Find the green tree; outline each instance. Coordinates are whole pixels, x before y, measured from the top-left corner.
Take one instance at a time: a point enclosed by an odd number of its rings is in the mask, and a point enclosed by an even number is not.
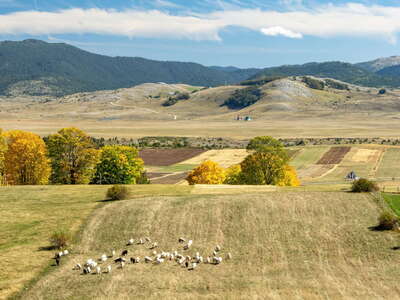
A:
[[[98,162],[99,152],[89,136],[81,130],[73,127],[62,129],[55,134],[48,136],[47,143],[52,166],[52,173],[51,180],[53,183],[66,184],[86,184],[90,182],[95,172],[95,168]]]
[[[282,143],[271,137],[265,136],[257,137],[251,140],[246,148],[252,153],[245,158],[245,159],[241,164],[241,179],[244,184],[265,185],[275,185],[285,180],[285,171],[289,161],[289,157]]]
[[[142,159],[138,157],[138,151],[135,147],[115,145],[110,145],[102,148],[101,150],[100,161],[96,168],[96,172],[92,182],[98,184],[135,184],[139,182],[144,173],[144,164]]]

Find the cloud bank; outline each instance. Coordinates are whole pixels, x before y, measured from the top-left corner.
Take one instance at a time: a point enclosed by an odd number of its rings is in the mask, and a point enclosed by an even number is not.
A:
[[[0,34],[15,35],[23,34],[36,35],[80,34],[119,35],[119,36],[202,40],[220,40],[220,33],[225,27],[236,26],[260,32],[269,36],[284,36],[290,38],[302,38],[303,36],[326,37],[340,36],[384,38],[391,42],[395,42],[397,35],[400,31],[400,7],[392,7],[375,5],[371,6],[353,3],[339,6],[332,5],[320,6],[312,10],[300,10],[283,12],[255,9],[244,9],[217,11],[205,14],[198,14],[174,15],[158,10],[126,10],[82,9],[78,8],[51,12],[37,11],[24,11],[0,15]],[[165,5],[168,1],[160,1]]]

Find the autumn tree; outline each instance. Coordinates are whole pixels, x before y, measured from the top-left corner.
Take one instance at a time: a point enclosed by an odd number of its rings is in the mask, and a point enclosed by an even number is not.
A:
[[[5,153],[7,149],[7,145],[6,142],[5,137],[3,134],[2,129],[0,129],[0,185],[4,183],[4,165]]]
[[[282,143],[271,137],[266,136],[262,137],[257,137],[251,140],[247,148],[251,152],[241,164],[241,177],[244,184],[265,185],[275,185],[285,180],[285,169],[289,161],[289,157]]]
[[[47,184],[51,171],[45,143],[38,135],[28,132],[18,130],[6,132],[4,135],[7,145],[7,150],[4,155],[4,170],[5,178],[8,184],[21,185],[30,185]]]
[[[106,146],[101,149],[100,161],[96,168],[96,172],[92,182],[98,184],[137,184],[144,172],[144,164],[142,159],[138,157],[138,151],[135,147],[115,145],[109,145],[111,146]]]
[[[282,180],[277,183],[277,185],[282,186],[300,186],[301,184],[301,183],[297,175],[297,173],[295,169],[291,166],[287,165],[284,169],[284,176]]]
[[[52,183],[69,184],[86,184],[90,182],[95,172],[97,164],[99,160],[99,152],[89,136],[81,130],[73,127],[59,130],[58,133],[51,135],[47,138],[47,143],[53,171],[51,177]]]
[[[226,169],[226,178],[224,182],[225,184],[238,185],[242,183],[241,176],[241,168],[240,164],[235,164],[237,165],[233,165]]]
[[[186,179],[190,185],[197,184],[222,184],[225,180],[226,177],[224,168],[220,167],[217,163],[209,160],[204,162],[197,167],[189,173]]]

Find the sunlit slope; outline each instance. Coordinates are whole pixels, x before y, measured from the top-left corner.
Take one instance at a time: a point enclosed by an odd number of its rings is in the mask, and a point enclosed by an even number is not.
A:
[[[399,243],[395,234],[370,231],[368,227],[375,225],[378,212],[376,205],[369,196],[346,193],[292,192],[271,192],[260,195],[190,195],[179,197],[151,197],[112,203],[96,211],[83,233],[81,242],[61,267],[48,274],[24,294],[25,299],[129,299],[137,298],[156,299],[191,299],[196,298],[229,299],[237,298],[306,299],[334,299],[338,298],[375,299],[379,298],[394,299],[400,296],[398,281],[400,272],[397,266],[400,260],[397,252],[390,249]],[[234,258],[218,266],[202,264],[194,271],[189,271],[172,262],[156,265],[145,264],[127,265],[123,270],[115,269],[109,274],[80,276],[79,271],[72,271],[73,264],[97,257],[115,247],[119,251],[125,248],[126,241],[130,238],[138,238],[148,236],[159,243],[158,251],[183,250],[177,241],[180,235],[194,240],[192,249],[185,252],[191,255],[198,251],[206,257],[218,243],[223,247],[222,255],[230,250]],[[135,245],[129,248],[131,255],[142,256],[152,254],[145,246]]]

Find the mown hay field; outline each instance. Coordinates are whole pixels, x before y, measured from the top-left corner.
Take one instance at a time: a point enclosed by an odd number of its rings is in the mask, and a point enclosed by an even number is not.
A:
[[[391,248],[399,245],[398,234],[391,232],[379,232],[368,229],[376,224],[379,211],[376,204],[369,195],[338,192],[281,192],[257,194],[158,196],[146,197],[110,203],[96,210],[90,218],[76,247],[59,268],[55,267],[21,295],[23,299],[204,299],[380,299],[399,299],[400,289],[398,285],[400,254]],[[89,258],[96,258],[114,248],[122,251],[127,239],[148,236],[159,243],[159,251],[182,250],[176,240],[181,236],[193,239],[193,246],[187,253],[193,254],[197,251],[204,255],[210,253],[216,244],[220,244],[225,252],[230,251],[234,258],[218,266],[210,265],[199,265],[195,271],[189,271],[171,262],[158,265],[140,264],[128,265],[122,270],[114,269],[111,274],[93,275],[80,275],[79,271],[72,271],[73,265]],[[151,252],[142,246],[134,245],[130,250],[131,254],[142,256]]]

